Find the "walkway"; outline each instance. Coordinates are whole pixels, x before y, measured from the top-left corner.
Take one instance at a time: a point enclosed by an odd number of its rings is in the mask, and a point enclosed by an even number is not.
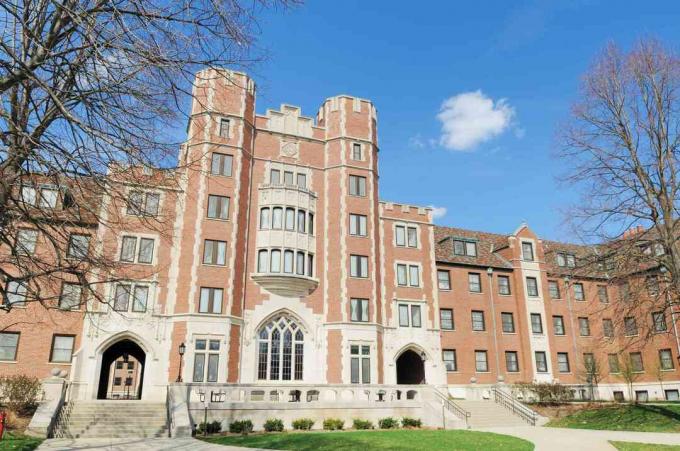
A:
[[[481,431],[494,432],[522,438],[535,443],[535,451],[577,450],[582,451],[611,451],[616,449],[607,441],[624,441],[657,444],[680,445],[680,433],[660,433],[592,430],[523,426],[521,427],[498,427],[474,429]]]
[[[65,451],[69,450],[106,451],[156,451],[160,450],[177,451],[241,451],[245,450],[252,451],[257,449],[215,445],[210,444],[191,438],[172,439],[168,438],[132,438],[128,439],[104,438],[87,438],[85,439],[49,439],[45,441],[36,449],[39,451]]]

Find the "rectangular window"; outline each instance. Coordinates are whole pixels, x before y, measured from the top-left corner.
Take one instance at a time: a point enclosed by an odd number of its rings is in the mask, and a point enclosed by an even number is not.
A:
[[[206,239],[204,242],[203,264],[216,265],[226,265],[226,249],[227,243],[224,241],[210,240]]]
[[[409,286],[414,287],[419,287],[420,285],[419,274],[419,267],[416,265],[409,265]]]
[[[350,214],[350,235],[355,236],[360,236],[364,237],[367,236],[367,217],[364,215]]]
[[[35,252],[38,235],[38,231],[30,229],[19,229],[17,232],[16,244],[15,245],[15,253],[18,255],[33,255]]]
[[[438,284],[438,288],[441,290],[451,290],[450,272],[446,270],[438,270],[437,273]]]
[[[475,364],[476,372],[489,372],[488,364],[487,351],[483,350],[475,350]]]
[[[350,276],[358,278],[368,278],[368,256],[350,255],[350,263],[351,267]]]
[[[636,321],[637,320],[633,317],[625,317],[624,320],[624,325],[625,335],[628,336],[633,336],[638,335],[638,331]]]
[[[533,244],[530,242],[522,242],[522,256],[523,260],[528,261],[534,261],[534,257]]]
[[[535,354],[536,371],[541,373],[545,373],[548,371],[546,353],[543,351],[536,351]]]
[[[411,327],[421,328],[421,307],[418,305],[412,305],[410,306],[411,310]]]
[[[454,253],[456,255],[473,257],[477,257],[477,251],[476,242],[473,241],[455,240],[453,241]]]
[[[158,215],[160,196],[158,193],[135,191],[130,191],[127,208],[127,214],[141,216],[139,215],[154,216]]]
[[[507,276],[498,276],[498,284],[499,294],[502,295],[509,295],[511,294],[510,285],[510,278]]]
[[[501,313],[502,325],[502,331],[505,333],[515,333],[515,329],[514,320],[513,314],[509,312],[503,312]]]
[[[284,253],[284,268],[283,266],[284,273],[287,273],[292,274],[293,272],[293,266],[294,252],[291,250],[285,250]]]
[[[598,297],[600,302],[605,304],[610,302],[609,301],[608,294],[606,285],[598,285],[597,287],[598,293]]]
[[[352,159],[358,161],[359,161],[363,160],[362,155],[362,148],[360,143],[353,143],[352,150]]]
[[[212,339],[195,339],[195,346],[193,376],[193,382],[217,382],[219,369],[219,360],[220,340]]]
[[[58,196],[58,190],[53,188],[47,188],[43,187],[40,191],[40,207],[45,208],[56,208],[57,204]]]
[[[289,186],[293,186],[294,184],[294,173],[290,171],[284,171],[284,184]]]
[[[299,188],[306,189],[307,187],[307,181],[306,174],[302,173],[298,173],[296,177],[297,177],[297,185]]]
[[[541,315],[538,313],[531,313],[530,315],[531,321],[532,333],[535,334],[543,334],[543,330],[542,321]]]
[[[351,383],[356,384],[371,384],[370,369],[370,346],[363,344],[351,344],[350,349],[351,359],[350,363],[351,375]]]
[[[125,262],[134,262],[136,253],[137,238],[130,236],[123,236],[122,241],[120,257],[120,261]]]
[[[505,351],[506,370],[509,372],[519,372],[518,355],[516,351]]]
[[[577,301],[585,301],[584,288],[582,283],[574,283],[573,286],[574,295],[574,299]]]
[[[665,317],[664,312],[653,312],[652,315],[653,326],[654,332],[667,332],[667,326]]]
[[[117,284],[115,290],[113,310],[118,311],[128,311],[130,294],[131,292],[131,284]]]
[[[538,296],[538,292],[537,279],[534,277],[526,277],[527,291],[528,296],[532,297],[536,297]]]
[[[663,370],[670,370],[674,369],[674,364],[671,349],[662,349],[658,351],[659,355],[660,368]]]
[[[27,291],[27,287],[25,283],[15,281],[11,281],[7,283],[5,288],[6,292],[6,298],[2,303],[14,307],[23,307],[26,305]]]
[[[549,292],[551,299],[559,299],[561,298],[559,286],[558,282],[553,280],[549,280],[548,282],[549,286]]]
[[[219,127],[219,136],[225,138],[229,138],[229,136],[230,120],[225,118],[220,118]]]
[[[71,361],[75,338],[73,335],[61,335],[55,334],[53,337],[50,355],[50,362],[55,363],[70,363]]]
[[[403,264],[397,264],[397,284],[400,286],[407,286],[408,284],[408,280],[407,265]]]
[[[207,313],[220,314],[222,310],[222,303],[223,289],[219,288],[214,288],[202,287],[200,291],[199,309],[199,313]]]
[[[153,259],[154,244],[154,240],[149,238],[140,238],[139,245],[139,249],[137,259],[138,262],[148,264],[152,263]]]
[[[270,172],[270,184],[274,185],[278,185],[281,183],[280,174],[280,170],[275,169],[271,169]]]
[[[680,401],[680,391],[676,389],[666,389],[665,391],[664,389],[665,396],[665,400],[670,401]]]
[[[479,273],[468,273],[468,279],[469,291],[475,293],[480,293],[482,292],[481,281],[481,277]]]
[[[134,285],[133,296],[132,311],[134,312],[141,313],[146,312],[148,296],[149,289],[148,286],[142,285]]]
[[[580,317],[578,318],[579,324],[579,332],[581,336],[590,336],[590,332],[589,319],[586,317]]]
[[[643,363],[642,354],[639,352],[631,352],[630,355],[631,366],[634,372],[644,372],[644,367]]]
[[[82,285],[75,283],[63,283],[61,292],[59,300],[59,308],[67,310],[80,308],[79,307],[82,302]]]
[[[83,259],[87,257],[89,248],[90,236],[88,235],[76,234],[72,234],[69,236],[69,240],[66,254],[68,258],[79,259]]]
[[[419,247],[418,246],[417,233],[417,228],[413,227],[408,227],[407,230],[408,247],[415,248]]]
[[[369,304],[367,299],[352,298],[350,301],[351,321],[356,322],[365,322],[369,321],[368,312]]]
[[[471,312],[472,328],[473,331],[485,331],[485,326],[484,311],[473,311]]]
[[[614,328],[613,323],[611,319],[605,319],[607,318],[603,319],[603,334],[605,338],[613,338],[614,336]]]
[[[402,247],[406,246],[406,230],[405,226],[398,225],[396,226],[395,227],[395,242],[396,246],[398,246]]]
[[[366,178],[361,176],[351,175],[349,177],[349,191],[350,195],[355,196],[366,197]]]
[[[211,166],[211,175],[226,176],[230,177],[232,174],[232,165],[233,159],[232,155],[223,154],[219,153],[212,153]]]
[[[652,297],[654,297],[658,296],[660,290],[658,277],[657,277],[653,275],[652,276],[648,276],[646,279],[646,285],[648,294]]]
[[[565,335],[565,330],[563,317],[561,316],[553,316],[553,322],[554,334],[557,335],[561,335],[559,336]]]
[[[442,352],[442,358],[445,365],[446,371],[457,371],[456,349],[444,349]]]
[[[37,192],[35,188],[30,186],[22,186],[20,194],[21,202],[28,205],[35,206],[37,198]]]
[[[401,304],[398,306],[399,310],[399,326],[402,327],[408,327],[409,325],[409,310],[408,305],[404,304]]]
[[[613,354],[608,354],[608,360],[609,372],[612,373],[618,373],[620,372],[620,368],[618,356],[617,354],[611,353]]]
[[[20,334],[13,332],[0,332],[0,361],[16,361],[18,345],[19,338]]]
[[[281,270],[281,251],[277,249],[275,249],[271,251],[270,265],[270,272],[275,273],[279,273]]]
[[[399,327],[409,327],[409,324],[411,327],[420,328],[421,326],[421,309],[420,305],[403,304],[399,304]]]
[[[564,352],[558,352],[557,355],[557,361],[558,371],[561,373],[569,373],[570,371],[570,366],[569,362],[568,353]]]
[[[442,330],[454,330],[454,324],[453,309],[440,309],[440,322]]]
[[[285,211],[285,230],[292,231],[296,230],[295,229],[295,209],[293,208],[286,208]]]
[[[208,208],[207,217],[212,219],[216,219],[227,220],[229,215],[229,197],[216,195],[208,195]]]

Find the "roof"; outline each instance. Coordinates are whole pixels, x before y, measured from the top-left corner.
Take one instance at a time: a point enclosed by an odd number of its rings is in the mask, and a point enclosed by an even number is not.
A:
[[[436,260],[440,262],[476,266],[511,269],[512,267],[511,263],[498,254],[497,251],[508,246],[508,236],[484,232],[449,227],[435,226],[434,230],[435,238],[435,252]],[[477,242],[477,257],[472,257],[455,255],[453,251],[453,242],[455,238],[463,238],[469,240],[473,240]]]

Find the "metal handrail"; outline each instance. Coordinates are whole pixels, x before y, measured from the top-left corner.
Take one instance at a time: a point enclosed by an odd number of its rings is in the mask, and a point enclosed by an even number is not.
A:
[[[502,406],[511,411],[514,415],[518,416],[533,426],[535,426],[537,421],[537,414],[532,410],[515,399],[509,394],[497,388],[493,388],[492,391],[494,398],[494,402]]]
[[[439,397],[442,402],[443,406],[450,412],[459,418],[464,420],[467,428],[469,428],[469,419],[472,414],[451,400],[449,397],[442,393],[437,389],[433,388],[434,393]]]
[[[48,435],[49,437],[62,438],[65,436],[65,428],[69,421],[74,404],[70,400],[71,384],[67,380],[62,387],[61,400],[59,411]]]

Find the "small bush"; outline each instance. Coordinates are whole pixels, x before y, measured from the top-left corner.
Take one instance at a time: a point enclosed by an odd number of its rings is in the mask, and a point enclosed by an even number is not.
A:
[[[11,376],[0,376],[0,401],[10,410],[21,416],[27,416],[32,414],[37,406],[42,391],[41,383],[38,378],[21,375],[15,375]]]
[[[265,422],[263,427],[266,432],[282,432],[284,429],[284,425],[282,420],[281,419],[271,418],[273,419],[269,419]]]
[[[400,424],[398,419],[390,417],[385,417],[387,418],[383,418],[378,421],[378,427],[381,429],[394,429],[399,428]]]
[[[315,422],[315,421],[309,418],[301,418],[293,421],[292,424],[293,429],[298,430],[311,430]]]
[[[407,417],[403,417],[402,419],[402,423],[403,427],[408,428],[420,428],[422,425],[422,421],[419,419]]]
[[[229,433],[240,433],[245,435],[253,431],[253,424],[251,420],[243,420],[237,421],[229,424]]]
[[[328,418],[330,419],[325,419],[323,422],[323,429],[326,430],[342,430],[344,426],[344,420],[343,420],[336,418]]]
[[[369,420],[355,419],[353,421],[353,428],[358,430],[362,430],[373,429],[374,427],[373,423]]]
[[[197,434],[201,435],[206,433],[206,428],[208,434],[212,434],[221,432],[222,427],[221,422],[216,420],[208,423],[202,422],[198,425],[197,430]]]

